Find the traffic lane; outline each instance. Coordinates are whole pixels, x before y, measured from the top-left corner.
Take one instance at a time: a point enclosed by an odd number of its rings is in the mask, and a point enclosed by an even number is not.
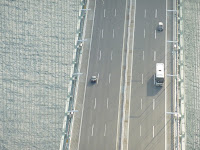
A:
[[[91,56],[90,65],[91,66],[88,72],[88,75],[91,76],[96,72],[99,76],[98,81],[96,84],[90,84],[92,83],[88,82],[86,97],[85,105],[85,109],[88,109],[87,105],[88,106],[94,105],[94,111],[84,111],[84,115],[86,116],[89,114],[86,112],[92,113],[92,117],[89,119],[86,117],[84,117],[85,123],[83,120],[83,129],[84,129],[84,125],[90,123],[89,130],[88,128],[87,133],[84,133],[86,130],[83,131],[83,133],[82,134],[88,137],[87,141],[88,145],[87,144],[86,149],[96,149],[101,148],[103,147],[100,145],[105,145],[104,135],[102,133],[106,132],[106,121],[107,117],[106,113],[107,105],[106,107],[107,101],[106,102],[108,93],[107,93],[109,85],[109,72],[111,69],[110,65],[111,61],[106,53],[110,52],[109,51],[104,49],[106,51],[102,51],[101,55],[102,59],[100,60],[98,59],[96,51],[91,52]],[[115,94],[119,92],[119,90],[118,90],[114,92],[116,93]],[[93,62],[97,62],[94,66]],[[93,136],[90,139],[89,136]],[[102,46],[106,44],[101,44]],[[119,76],[118,76],[118,82],[119,80]],[[100,43],[103,43],[103,39],[102,42]],[[118,108],[117,106],[116,109]]]
[[[101,56],[104,61],[100,61],[96,65],[100,67],[96,67],[97,70],[93,69],[96,70],[94,71],[91,72],[95,72],[99,71],[99,79],[97,87],[96,85],[98,93],[96,94],[97,100],[100,98],[101,100],[102,98],[102,96],[97,96],[99,92],[100,93],[102,93],[102,88],[101,87],[104,86],[103,89],[106,89],[105,86],[108,85],[107,74],[108,71],[105,70],[109,70],[109,63],[110,59],[107,58],[107,60],[105,57],[110,55],[107,55],[105,54],[109,52],[109,50],[106,50],[105,52],[102,50]],[[92,148],[93,145],[96,145],[96,148],[105,143],[100,143],[103,142],[102,138],[100,137],[100,139],[97,139],[93,141],[98,141],[98,143],[94,142],[91,143],[95,143],[90,147],[87,148]],[[98,60],[96,56],[96,54],[95,52],[91,52],[91,58],[91,62],[95,62],[94,61],[97,62]],[[117,80],[115,81],[119,81],[120,75],[119,72],[120,72],[120,65],[119,60],[121,59],[118,59],[118,64],[119,64],[118,66],[116,62],[115,65],[119,67],[117,69],[119,70],[118,73],[115,73],[113,74],[116,75],[112,77],[114,77],[118,74]],[[102,123],[100,126],[100,123],[96,122],[96,124],[94,128],[94,135],[95,133],[95,129],[98,129],[102,127]],[[112,125],[112,129],[114,129],[113,134],[114,133],[116,133],[116,127],[115,130]],[[117,120],[117,115],[116,116],[116,122],[114,123],[116,126]],[[107,116],[102,114],[101,116],[98,116],[98,118],[103,116]],[[113,57],[114,60],[116,60],[115,57],[116,53]],[[117,90],[117,93],[119,93],[119,87]],[[90,72],[92,69],[90,69],[88,74],[90,74]],[[102,128],[101,130],[97,130],[100,132],[102,132]],[[103,43],[103,38],[101,42],[99,43]],[[114,98],[114,100],[118,99],[120,98]],[[118,108],[117,106],[115,110],[119,109]],[[98,104],[101,106],[104,104]],[[103,120],[104,119],[99,119],[102,120],[101,122],[103,122]],[[103,45],[108,45],[106,44],[100,44]],[[99,86],[101,89],[101,90],[99,89],[98,88]],[[118,83],[118,88],[119,86],[119,82]],[[108,33],[109,36],[109,32],[105,32]],[[106,34],[105,37],[107,37]],[[94,60],[92,61],[92,58]],[[92,75],[91,73],[90,77]],[[104,100],[106,99],[104,98],[103,98]],[[103,63],[105,64],[100,64]],[[114,94],[117,95],[119,94]],[[107,41],[106,39],[105,41]],[[99,48],[101,49],[101,47]],[[104,108],[106,108],[105,106]],[[102,109],[101,111],[103,111]],[[114,113],[116,114],[118,113]],[[100,135],[100,133],[98,134]],[[112,117],[113,119],[113,116]]]
[[[156,21],[152,17],[152,22],[150,23],[156,26],[149,26],[149,30],[154,31],[156,31],[149,34],[147,32],[145,41],[147,42],[145,45],[146,53],[147,51],[147,56],[152,56],[145,58],[145,60],[147,65],[145,65],[146,81],[145,79],[146,87],[146,99],[147,99],[144,104],[144,108],[149,108],[149,112],[147,111],[144,113],[146,118],[145,121],[144,132],[146,136],[145,143],[146,143],[145,147],[142,146],[143,149],[164,149],[165,143],[165,112],[165,101],[164,92],[162,94],[162,89],[163,88],[157,87],[155,87],[154,79],[155,71],[155,66],[157,62],[165,62],[164,56],[165,52],[165,39],[164,41],[165,34],[164,32],[160,33],[163,35],[158,35],[156,29],[157,25]],[[161,96],[162,103],[159,103],[158,99],[156,99],[156,96],[160,94],[161,92],[160,98]],[[155,107],[155,104],[158,104],[159,107]],[[153,55],[154,53],[160,55]],[[159,123],[157,123],[157,120],[159,120]],[[162,118],[162,120],[159,119]]]
[[[137,29],[137,25],[136,25],[136,31],[142,31]],[[149,73],[151,77],[151,75],[153,75],[152,73]],[[153,29],[153,27],[151,27],[152,29],[149,30],[152,30]],[[144,33],[144,38],[146,37]],[[149,65],[149,66],[152,66],[152,64]],[[151,61],[151,60],[149,60],[147,62]],[[156,37],[154,36],[154,38]],[[137,11],[136,14],[137,14]],[[136,20],[137,20],[137,17]],[[138,38],[138,35],[137,38]],[[148,48],[149,46],[147,47]],[[152,53],[149,53],[152,54]],[[149,67],[146,67],[149,68]],[[150,80],[153,81],[153,80]],[[137,21],[136,22],[137,23]],[[139,40],[139,41],[141,41]],[[153,47],[151,46],[151,47]],[[150,68],[151,69],[151,67]],[[138,8],[138,7],[137,7]],[[141,10],[141,9],[140,10]],[[141,14],[141,13],[140,14]],[[145,16],[145,15],[144,15]],[[145,31],[145,30],[144,30]],[[154,30],[155,31],[155,30]],[[144,32],[145,33],[145,32]],[[136,34],[137,35],[137,34]],[[153,34],[152,35],[153,35]],[[141,36],[140,37],[141,37]],[[153,36],[152,37],[153,37]],[[151,42],[150,42],[151,43]],[[138,48],[138,47],[137,47]],[[149,49],[148,49],[149,50]],[[149,56],[149,55],[148,56]],[[149,57],[150,58],[150,57]],[[146,70],[147,70],[147,69]],[[151,72],[151,71],[150,71]],[[148,72],[147,72],[148,73]],[[151,86],[152,86],[152,85]]]
[[[129,139],[133,139],[134,142],[130,142],[129,149],[143,149],[151,147],[152,147],[153,144],[155,146],[154,148],[159,147],[162,149],[164,148],[164,124],[165,126],[164,117],[164,90],[160,90],[158,94],[156,94],[160,96],[153,99],[153,97],[148,97],[143,95],[141,88],[136,88],[138,89],[132,94],[137,93],[136,95],[132,95],[132,103],[131,105],[132,107],[130,111],[130,123],[129,130],[131,134],[129,134]],[[155,145],[154,144],[155,142],[156,143],[158,139],[163,140]],[[134,85],[137,87],[140,87],[141,85],[139,82],[138,85]],[[134,137],[142,137],[140,138],[135,138],[135,140]],[[144,87],[147,86],[144,83]],[[159,119],[162,118],[162,120]]]
[[[119,44],[123,41],[118,36],[112,40],[109,40],[110,36],[109,34],[109,37],[105,36],[104,40],[105,44],[103,45],[110,45],[109,48],[104,49],[105,53],[102,53],[102,56],[105,57],[107,61],[103,61],[102,60],[103,66],[109,66],[108,69],[110,66],[110,70],[104,75],[105,79],[105,83],[101,84],[108,85],[109,85],[107,90],[108,98],[106,102],[107,108],[107,113],[105,117],[106,130],[105,141],[104,146],[105,144],[105,149],[115,149],[116,145],[117,124],[118,114],[119,94],[120,82],[121,66],[122,48],[122,44]],[[116,35],[120,34],[119,29],[117,33],[116,31]],[[112,63],[111,64],[107,62],[108,60]],[[108,32],[110,31],[106,32],[104,33],[110,33]]]
[[[124,17],[124,11],[123,13],[119,13],[118,9],[116,9],[116,18],[112,16],[113,12],[111,14],[106,8],[105,13],[105,21],[103,25],[104,27],[104,32],[105,34],[103,36],[104,44],[103,44],[106,48],[102,51],[106,51],[102,53],[102,57],[104,54],[104,57],[111,61],[111,66],[109,76],[110,76],[110,83],[109,81],[109,77],[106,77],[107,84],[110,84],[109,88],[107,91],[109,95],[108,99],[107,100],[107,111],[106,120],[106,134],[104,140],[105,138],[105,149],[115,149],[116,145],[116,140],[118,112],[119,96],[119,91],[121,67],[122,47],[123,43],[122,45],[123,40],[122,37],[123,33]],[[102,60],[104,66],[110,66],[107,62]],[[119,9],[122,10],[123,6]],[[119,17],[120,14],[123,18]],[[112,31],[112,34],[110,34],[110,31]],[[124,7],[125,9],[125,4]],[[108,16],[111,15],[110,17]]]
[[[106,131],[104,139],[104,141],[106,143],[102,143],[106,146],[103,148],[108,150],[111,149],[115,149],[116,141],[117,123],[119,98],[119,94],[120,76],[120,69],[116,67],[116,70],[111,69],[111,76],[110,83],[109,83],[109,79],[106,79],[106,82],[108,82],[104,84],[109,84],[109,87],[110,88],[106,89],[106,95],[108,95],[106,101],[103,101],[107,104],[106,105],[102,111],[106,112],[105,117],[104,115],[105,119]],[[107,65],[106,63],[105,65]]]
[[[158,14],[156,15],[155,14],[155,12],[159,13],[159,10],[156,9],[157,11],[153,11],[156,10],[154,9],[150,10],[152,11],[148,10],[149,11],[148,15],[146,19],[150,19],[149,20],[145,22],[146,34],[146,36],[144,40],[144,45],[145,60],[144,60],[146,65],[145,66],[145,73],[144,73],[147,80],[146,80],[148,84],[146,85],[148,85],[146,89],[147,96],[154,96],[159,92],[159,88],[148,88],[150,87],[154,87],[155,82],[154,84],[155,73],[156,67],[155,67],[157,62],[161,62],[164,63],[165,61],[165,31],[161,32],[159,32],[157,31],[158,21],[155,20],[158,20],[164,22],[162,17],[159,15]],[[153,16],[156,16],[156,19],[155,17]]]
[[[145,40],[144,57],[145,66],[144,67],[144,80],[147,84],[144,95],[152,97],[155,96],[160,90],[160,88],[158,86],[156,89],[155,84],[155,79],[156,67],[156,63],[165,63],[165,55],[164,57],[165,50],[164,46],[161,46],[165,44],[163,37],[165,35],[163,31],[162,36],[159,40],[157,40],[150,38],[147,40]]]
[[[102,10],[98,8],[100,7],[97,2],[94,24],[93,30],[93,34],[92,39],[90,56],[89,65],[87,87],[86,89],[85,102],[83,114],[83,121],[82,125],[80,145],[80,149],[95,149],[96,146],[94,144],[94,139],[97,140],[97,139],[93,137],[96,132],[94,134],[95,127],[95,123],[97,124],[95,119],[97,118],[95,112],[94,114],[94,109],[96,94],[97,93],[96,91],[97,83],[96,85],[92,85],[90,82],[90,77],[93,75],[98,75],[98,70],[96,70],[96,68],[98,65],[98,55],[100,44],[101,36],[100,38],[101,32],[100,34],[101,25],[99,21],[100,19],[98,18],[102,18],[102,13],[100,13],[98,12]]]
[[[143,74],[145,81],[152,85],[153,85],[153,80],[155,72],[155,67],[157,56],[158,55],[156,55],[159,48],[157,48],[158,43],[161,45],[164,44],[164,38],[160,37],[162,38],[159,37],[158,42],[157,41],[154,36],[154,33],[157,25],[156,25],[154,20],[153,19],[149,19],[151,20],[151,23],[147,25],[147,23],[145,24],[146,30],[145,36],[143,38],[142,35],[143,35],[142,32],[144,27],[141,24],[140,26],[140,22],[142,22],[146,19],[139,19],[142,17],[138,16],[140,17],[136,17],[136,23],[135,36],[136,34],[135,38],[134,53],[136,53],[136,51],[140,51],[140,54],[143,56],[138,59],[143,59],[145,65],[144,66],[144,70]],[[152,96],[157,93],[152,93],[152,91],[148,91],[146,88],[145,92],[146,91],[148,96]],[[136,70],[141,68],[141,66],[137,66],[139,67],[135,67]],[[161,47],[163,47],[163,48],[160,49],[163,49],[163,54],[164,54],[164,46]],[[140,20],[144,20],[142,21],[137,21],[137,19]],[[136,59],[138,58],[134,58],[134,62]],[[143,16],[141,13],[139,14],[142,16]],[[142,10],[140,9],[139,9],[140,11]],[[135,63],[136,62],[132,63],[135,64]],[[153,14],[152,15],[153,17]]]
[[[152,142],[154,146],[154,148],[159,149],[165,149],[165,126],[166,128],[165,123],[165,101],[164,97],[165,93],[164,94],[165,90],[163,90],[158,98],[155,99],[154,109],[152,113],[153,118],[157,118],[152,122],[154,122],[155,130],[155,136],[153,141]]]
[[[97,51],[100,48],[100,45],[98,45],[98,43],[100,43],[100,42],[97,42],[97,44],[99,47],[98,48],[96,48]],[[96,61],[92,61],[92,62],[95,62],[97,64],[97,58]],[[95,50],[94,48],[93,51],[91,53],[93,53]],[[91,57],[95,59],[95,57]],[[96,31],[98,31],[97,29]],[[94,54],[95,56],[96,54]],[[99,40],[99,41],[101,41]],[[98,24],[98,23],[97,23]],[[103,34],[102,34],[103,35]],[[99,37],[100,37],[100,36]],[[100,38],[99,38],[100,39]],[[97,52],[98,52],[98,51]],[[90,76],[91,76],[91,75]]]
[[[145,140],[148,144],[146,148],[148,147],[149,149],[153,148],[154,149],[164,149],[165,143],[165,97],[164,99],[165,94],[165,90],[164,88],[156,87],[155,85],[148,88],[159,88],[159,92],[154,96],[151,97],[151,96],[146,97],[145,104],[144,102],[145,117],[143,118],[146,125],[148,124],[153,126],[153,129],[152,129],[151,127],[149,132],[146,131],[146,136],[150,137],[149,138],[148,140]],[[147,121],[150,117],[151,119],[149,122]],[[151,130],[152,131],[153,130],[153,138]]]
[[[134,48],[133,63],[132,76],[131,103],[130,113],[129,132],[129,148],[130,150],[135,149],[141,149],[142,147],[140,146],[143,146],[137,143],[140,143],[141,125],[141,120],[144,115],[144,108],[143,104],[145,103],[144,89],[145,91],[144,80],[142,75],[144,72],[144,63],[143,59],[142,52],[141,50],[135,50]]]
[[[101,67],[99,67],[99,79],[98,84],[95,84],[87,87],[87,91],[89,91],[89,94],[86,94],[86,99],[85,106],[93,104],[96,108],[97,109],[93,111],[89,111],[89,113],[92,113],[92,117],[89,119],[85,117],[84,119],[85,119],[89,122],[95,122],[89,126],[89,133],[83,133],[83,135],[87,135],[89,136],[93,133],[93,137],[90,141],[89,139],[87,148],[92,149],[96,146],[96,150],[99,147],[103,148],[102,147],[101,145],[105,145],[106,139],[105,141],[104,135],[102,135],[103,131],[105,134],[106,130],[106,125],[109,130],[109,131],[107,136],[110,142],[111,143],[115,143],[117,139],[109,137],[109,135],[116,135],[113,137],[116,137],[117,117],[118,104],[119,96],[118,98],[119,93],[120,69],[119,67],[109,68],[109,61],[108,57],[109,55],[105,55],[105,57],[107,56],[107,59],[98,63]],[[113,96],[110,96],[109,101],[112,105],[109,108],[109,112],[107,112],[107,102],[108,94]],[[113,72],[113,76],[110,79],[110,84],[109,81],[109,76],[108,74],[109,70]],[[115,64],[115,65],[120,66],[119,59],[118,60]],[[88,113],[84,111],[84,115],[88,116]],[[109,119],[110,125],[110,126],[106,124]],[[113,59],[117,61],[114,54]],[[106,147],[113,147],[113,145],[110,145]],[[102,56],[104,59],[104,52],[103,54],[102,52]],[[111,86],[110,90],[107,88]],[[94,105],[94,100],[96,100],[96,102]],[[85,107],[86,110],[89,107]],[[99,135],[96,138],[95,135]],[[114,69],[117,71],[112,71]],[[107,114],[111,114],[112,115],[107,115]],[[96,69],[94,72],[97,71]],[[98,118],[98,120],[95,119]],[[89,100],[92,99],[91,101]]]
[[[152,118],[156,118],[151,122],[154,123],[154,128],[155,136],[153,141],[152,139],[151,145],[147,146],[150,148],[150,147],[154,147],[154,149],[164,149],[165,143],[165,98],[165,89],[160,87],[156,87],[153,82],[152,77],[149,77],[149,84],[147,84],[147,95],[152,96],[150,99],[152,104],[152,112],[151,114]],[[160,62],[165,62],[165,27],[163,32],[155,32],[155,37],[154,35],[155,40],[151,40],[150,42],[154,45],[150,47],[154,47],[155,50],[157,55],[156,56],[155,63]],[[156,22],[156,20],[161,21],[165,24],[165,9],[157,9],[157,15],[154,16],[157,16],[153,19],[151,20],[155,20],[153,24],[155,25],[155,28],[157,26],[158,22]],[[165,2],[164,5],[162,3],[160,8],[165,8]],[[154,64],[151,70],[155,70]],[[153,101],[152,103],[152,99],[153,97]],[[152,73],[155,74],[155,72]]]
[[[108,36],[112,39],[111,40],[107,39],[105,39],[107,42],[106,46],[110,44],[108,51],[110,52],[108,55],[110,61],[111,59],[110,77],[111,75],[110,81],[110,85],[108,91],[108,104],[107,102],[108,107],[106,125],[107,129],[105,139],[105,145],[106,145],[105,149],[109,149],[108,150],[117,148],[116,147],[117,126],[118,116],[119,99],[120,85],[121,66],[122,56],[123,36],[124,16],[124,12],[120,12],[124,7],[125,9],[125,4],[123,8],[122,5],[120,9],[116,9],[116,17],[109,16],[111,17],[111,18],[107,20],[110,25],[111,22],[111,28],[106,31],[111,30],[112,32],[112,37]],[[107,17],[114,13],[109,13]],[[105,29],[107,28],[105,23]],[[107,64],[105,63],[105,65],[109,65]]]
[[[157,131],[159,131],[159,127],[156,122],[157,118],[153,113],[157,107],[156,108],[158,99],[155,99],[155,106],[153,106],[153,97],[147,97],[142,94],[140,88],[137,88],[137,92],[136,90],[133,94],[136,93],[138,94],[132,95],[132,103],[131,105],[132,107],[130,111],[130,127],[129,125],[130,130],[129,139],[130,139],[135,139],[130,143],[129,148],[130,149],[143,149],[148,145],[150,145],[156,141],[154,140],[153,142],[152,139],[156,138],[157,134],[158,134]],[[138,87],[142,84],[138,83],[140,85],[134,85]],[[153,132],[153,125],[154,127],[154,132]],[[153,137],[153,133],[154,133],[154,135]],[[133,138],[136,137],[138,138],[134,138],[136,139]]]
[[[117,0],[108,0],[110,1],[105,1],[104,10],[105,8],[105,19],[109,21],[111,26],[114,28],[122,30],[124,29],[125,13],[125,9],[126,5],[125,1]],[[120,37],[123,37],[123,35],[120,35]]]

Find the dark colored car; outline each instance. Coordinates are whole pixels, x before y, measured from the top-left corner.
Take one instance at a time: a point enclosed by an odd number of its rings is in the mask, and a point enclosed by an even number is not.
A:
[[[90,80],[92,84],[93,83],[96,83],[97,81],[97,76],[92,76]]]
[[[163,22],[159,22],[157,30],[159,31],[163,31]]]

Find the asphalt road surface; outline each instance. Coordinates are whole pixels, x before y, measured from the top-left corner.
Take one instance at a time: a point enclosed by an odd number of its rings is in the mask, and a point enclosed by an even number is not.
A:
[[[125,1],[117,0],[96,0],[94,21],[93,28],[91,48],[89,60],[87,85],[85,92],[85,100],[82,120],[82,124],[80,133],[79,150],[114,150],[116,147],[117,123],[118,119],[119,95],[120,86],[121,64],[122,57],[123,35],[124,31],[125,9],[126,4]],[[98,78],[98,82],[95,84],[91,84],[89,80],[95,74]]]
[[[165,85],[162,87],[156,87],[154,82],[154,78],[156,67],[156,63],[165,63],[165,53],[166,15],[166,0],[137,0],[136,3],[135,29],[134,38],[134,53],[133,57],[132,80],[132,87],[131,98],[130,113],[129,136],[129,150],[164,150],[165,148]],[[159,33],[156,29],[160,21],[164,23],[164,31]]]

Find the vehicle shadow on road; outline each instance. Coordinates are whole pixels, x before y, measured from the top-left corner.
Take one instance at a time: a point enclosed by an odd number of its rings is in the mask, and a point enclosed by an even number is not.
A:
[[[155,96],[162,88],[162,86],[156,86],[154,83],[154,75],[148,80],[147,85],[147,96]]]

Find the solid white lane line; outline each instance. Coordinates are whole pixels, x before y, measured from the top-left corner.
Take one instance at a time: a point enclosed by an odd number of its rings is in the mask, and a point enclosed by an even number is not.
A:
[[[167,51],[168,53],[167,48],[167,42],[166,41],[168,36],[167,32],[166,32],[165,36],[165,68],[167,68],[166,66],[167,64],[167,59],[166,58],[168,58],[167,55]],[[167,123],[166,112],[167,108],[167,104],[166,99],[167,99],[167,95],[166,92],[167,94],[167,89],[166,86],[167,88],[167,84],[165,84],[165,88],[166,90],[164,90],[165,92],[165,126]],[[165,129],[165,150],[167,150],[167,144],[168,146],[167,142],[168,144],[167,138],[168,132],[167,127],[166,125],[164,131]],[[168,24],[167,20],[168,22],[168,18],[167,11],[166,12],[165,14],[166,18],[165,16],[166,24],[166,31],[167,31],[168,31],[167,28]],[[166,2],[165,6],[166,6],[165,10],[167,10],[168,5],[168,0],[166,0]],[[167,77],[165,82],[167,83]],[[167,73],[167,69],[165,70]]]
[[[155,18],[157,18],[157,8],[155,11]]]
[[[109,74],[109,83],[110,85],[111,74]]]
[[[143,73],[142,75],[142,85],[143,83]]]
[[[114,28],[113,30],[113,39],[115,35],[114,32]]]
[[[141,124],[140,126],[140,137],[141,135]]]
[[[111,61],[112,59],[113,51],[111,51]]]
[[[155,40],[156,38],[156,29],[155,31]]]
[[[128,111],[128,115],[127,119],[128,117],[127,128],[127,135],[126,132],[124,132],[125,134],[123,135],[127,136],[122,138],[124,138],[123,140],[127,139],[126,140],[127,144],[127,149],[129,149],[129,135],[130,131],[129,133],[130,118],[129,115],[130,117],[130,112],[131,106],[129,105]],[[133,27],[133,32],[131,33],[130,31],[130,36],[133,36],[134,38],[135,26],[135,21],[134,21],[133,25],[131,25],[131,20],[129,20],[129,25],[134,26]],[[133,52],[131,55],[131,66],[130,73],[131,71],[132,72],[133,64]],[[135,16],[136,12],[136,0],[135,0],[135,4],[133,1],[135,7],[134,11],[133,20],[135,20]],[[134,48],[134,43],[133,41],[131,47],[130,45],[132,52]],[[133,74],[131,72],[130,80],[131,82],[132,80],[132,75]],[[132,84],[129,85],[129,89],[131,92],[131,88]],[[131,94],[129,94],[129,99],[131,99]],[[127,0],[126,1],[126,8],[127,6]],[[131,13],[131,11],[129,11],[129,14],[132,14]],[[119,141],[115,142],[118,143],[118,142]],[[125,15],[126,17],[126,12]],[[128,15],[130,16],[131,16],[131,15]],[[116,149],[118,149],[117,147]],[[132,1],[131,2],[132,4]]]
[[[99,74],[98,72],[97,80],[97,84],[98,84],[99,78]]]
[[[101,51],[100,49],[99,60],[101,60]]]
[[[104,10],[104,19],[105,17],[105,8]]]
[[[154,125],[153,127],[153,139],[154,137]]]
[[[153,111],[155,108],[155,99],[153,99]]]
[[[144,59],[144,50],[143,52],[143,61]]]
[[[93,136],[93,135],[94,123],[92,126],[92,131],[91,136]]]
[[[145,37],[145,28],[144,30],[144,39]]]
[[[144,14],[144,18],[146,18],[146,10],[145,8]]]
[[[95,110],[96,108],[96,99],[95,97],[94,108]]]
[[[104,135],[105,137],[106,133],[106,125],[105,123]]]
[[[155,73],[154,75],[154,86],[155,84]]]
[[[154,51],[154,61],[156,61],[156,51]]]
[[[109,99],[107,97],[107,110],[108,108],[108,101]]]
[[[115,17],[116,15],[116,8],[115,10]]]
[[[141,111],[142,109],[142,98],[141,100]]]
[[[102,39],[103,37],[103,28],[102,30]]]

